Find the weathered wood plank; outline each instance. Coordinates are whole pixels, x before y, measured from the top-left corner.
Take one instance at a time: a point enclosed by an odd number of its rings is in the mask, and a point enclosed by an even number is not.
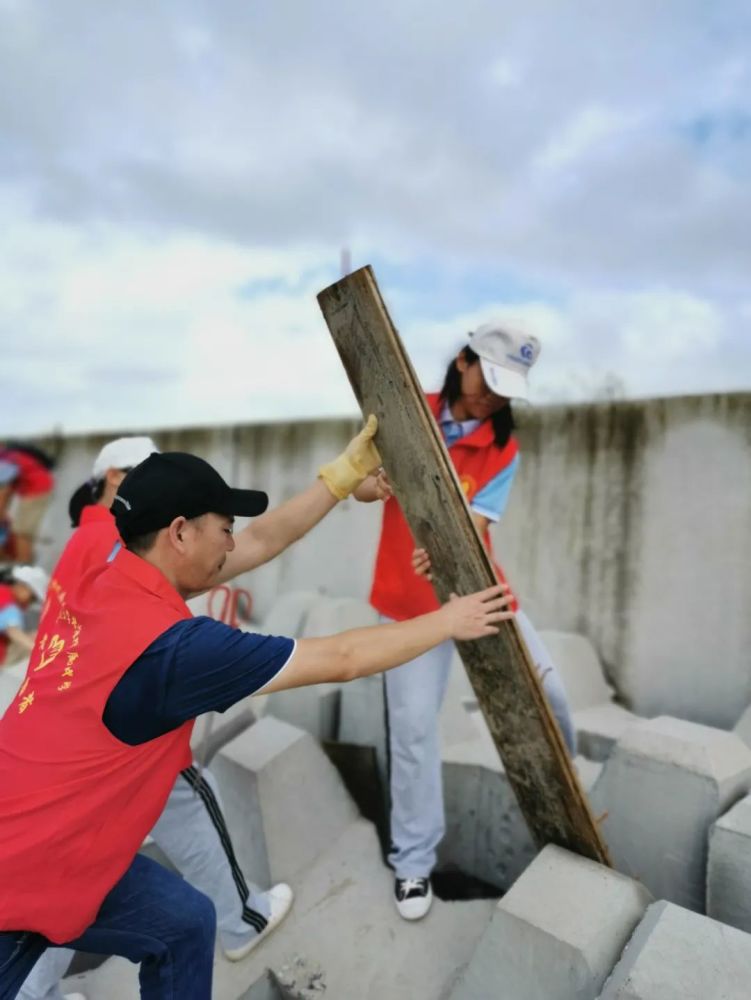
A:
[[[474,526],[461,486],[408,358],[390,318],[371,269],[366,266],[319,293],[318,301],[364,416],[375,412],[380,423],[376,439],[385,467],[416,541],[430,552],[434,587],[442,601],[453,591],[464,595],[495,583],[494,569]],[[608,865],[610,859],[515,621],[503,622],[499,635],[459,644],[459,651],[532,835],[540,846],[551,842]]]

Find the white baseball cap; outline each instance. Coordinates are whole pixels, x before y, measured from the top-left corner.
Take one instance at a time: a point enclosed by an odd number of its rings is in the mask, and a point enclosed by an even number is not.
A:
[[[14,567],[12,571],[12,580],[25,584],[32,590],[35,596],[40,602],[44,600],[49,583],[49,578],[45,572],[41,567],[24,565]]]
[[[160,450],[149,436],[120,437],[103,446],[95,460],[92,470],[92,479],[97,480],[103,479],[108,469],[129,469],[141,463],[151,454]]]
[[[470,336],[469,345],[479,357],[483,375],[488,386],[495,394],[508,398],[528,399],[527,374],[539,356],[541,348],[540,341],[534,336],[497,322],[490,322],[480,325]]]

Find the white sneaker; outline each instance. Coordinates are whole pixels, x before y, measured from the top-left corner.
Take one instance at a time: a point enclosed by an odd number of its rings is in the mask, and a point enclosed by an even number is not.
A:
[[[252,937],[249,942],[237,948],[223,950],[225,957],[231,961],[239,961],[247,955],[281,923],[291,908],[295,896],[290,886],[284,883],[279,883],[268,890],[265,894],[270,903],[270,912],[265,929]]]
[[[400,915],[407,920],[419,920],[427,914],[432,904],[433,895],[429,878],[395,878],[395,902]]]

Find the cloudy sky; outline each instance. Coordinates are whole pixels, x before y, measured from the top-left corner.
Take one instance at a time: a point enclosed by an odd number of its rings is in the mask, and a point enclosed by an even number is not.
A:
[[[533,390],[539,401],[598,397],[608,391],[639,396],[751,388],[751,6],[744,0],[635,0],[615,5],[596,0],[464,0],[461,4],[403,0],[367,5],[297,0],[0,0],[0,434],[295,418],[355,412],[354,401],[315,301],[316,292],[339,277],[342,247],[349,247],[353,267],[370,263],[421,377],[431,387],[468,329],[490,317],[511,318],[536,331],[544,343]]]

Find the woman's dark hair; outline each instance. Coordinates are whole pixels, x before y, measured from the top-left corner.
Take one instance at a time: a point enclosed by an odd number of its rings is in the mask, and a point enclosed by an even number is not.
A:
[[[505,447],[515,427],[511,405],[509,401],[501,410],[491,416],[494,433],[495,443],[498,447]],[[441,401],[446,403],[450,406],[461,397],[461,373],[454,358],[447,368],[443,386],[440,393]],[[462,352],[468,364],[472,364],[479,361],[479,355],[467,345]]]
[[[68,510],[71,521],[71,526],[75,528],[79,526],[82,513],[84,507],[94,504],[100,499],[103,493],[105,484],[103,480],[94,481],[88,480],[76,489],[69,501]]]
[[[68,511],[71,521],[71,526],[75,528],[79,526],[82,513],[84,507],[97,503],[103,495],[105,489],[106,481],[104,477],[101,479],[90,479],[80,486],[72,495],[69,501]],[[119,470],[127,475],[131,470],[133,466],[128,466]]]

